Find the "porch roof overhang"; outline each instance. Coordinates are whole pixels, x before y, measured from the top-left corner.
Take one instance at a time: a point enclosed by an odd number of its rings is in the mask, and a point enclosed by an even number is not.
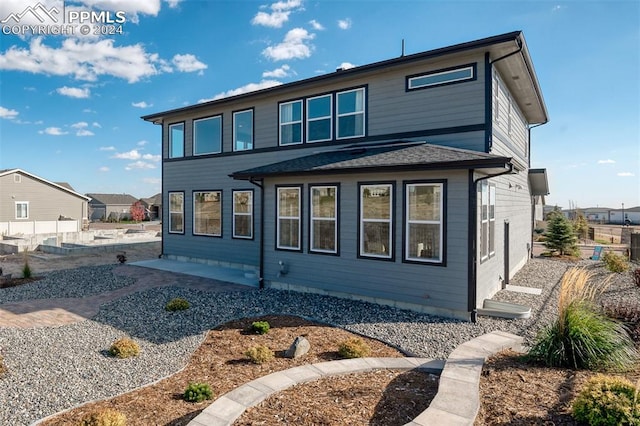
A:
[[[232,179],[243,180],[250,180],[268,177],[318,175],[329,175],[353,173],[372,173],[381,172],[472,169],[485,174],[496,174],[513,169],[512,159],[485,153],[430,144],[425,142],[408,142],[398,141],[392,143],[353,145],[337,150],[326,151],[236,172],[229,175]]]
[[[531,196],[544,196],[549,195],[549,188],[547,176],[546,169],[542,168],[536,169],[530,169],[528,175],[531,191]]]

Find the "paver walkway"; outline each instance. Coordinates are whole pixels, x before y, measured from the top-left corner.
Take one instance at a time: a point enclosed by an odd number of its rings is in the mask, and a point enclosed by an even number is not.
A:
[[[123,276],[135,278],[136,282],[132,285],[115,290],[91,296],[79,298],[63,298],[30,300],[0,304],[0,327],[28,328],[61,326],[85,320],[91,318],[97,314],[101,305],[121,298],[133,293],[159,287],[176,286],[212,292],[241,291],[251,291],[255,289],[245,285],[234,284],[207,278],[129,265],[119,265],[114,268],[114,273]]]

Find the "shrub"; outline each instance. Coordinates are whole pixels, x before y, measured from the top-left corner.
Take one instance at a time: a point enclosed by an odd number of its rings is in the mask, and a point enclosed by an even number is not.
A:
[[[183,395],[183,400],[190,402],[200,402],[211,399],[213,397],[213,393],[209,385],[205,383],[190,383],[186,389]]]
[[[126,255],[126,253],[121,253],[116,256],[118,261],[120,264],[124,264],[127,260]]]
[[[186,299],[182,298],[175,298],[171,300],[165,305],[165,310],[170,311],[180,311],[189,309],[190,305],[190,304]]]
[[[245,354],[253,363],[258,364],[262,364],[271,361],[274,357],[274,352],[267,347],[263,345],[258,345],[248,349]]]
[[[612,303],[607,303],[603,304],[604,311],[607,316],[625,323],[628,332],[633,341],[638,345],[640,342],[640,304],[636,302],[632,302],[628,300]]]
[[[251,331],[252,331],[258,334],[265,334],[269,332],[270,328],[270,324],[266,321],[256,321],[251,324]]]
[[[530,358],[540,361],[549,366],[560,367],[596,369],[614,369],[623,370],[628,368],[634,363],[638,356],[635,346],[624,325],[608,317],[596,308],[595,299],[609,284],[603,281],[600,285],[589,283],[591,275],[582,269],[573,268],[563,275],[561,286],[558,311],[558,319],[539,333],[529,353]]]
[[[89,413],[82,417],[79,426],[126,426],[126,419],[125,415],[116,410],[107,408],[102,410]]]
[[[138,344],[133,340],[129,338],[122,338],[115,341],[110,347],[109,352],[112,356],[119,358],[127,358],[131,357],[138,356],[140,352],[140,348]]]
[[[627,271],[629,267],[627,260],[623,256],[616,254],[613,252],[608,251],[601,257],[605,265],[605,268],[611,272],[619,273]]]
[[[596,375],[587,382],[573,403],[572,408],[573,415],[576,420],[591,425],[605,425],[638,424],[640,420],[640,409],[636,396],[637,391],[633,384],[624,378]]]
[[[637,268],[633,273],[634,283],[635,281],[636,286],[640,287],[640,268]]]
[[[27,279],[32,277],[32,271],[28,262],[25,262],[25,263],[22,270],[23,278],[25,278]]]
[[[338,351],[341,356],[345,358],[356,358],[365,357],[369,355],[371,351],[369,345],[360,338],[354,337],[346,340],[339,345]]]

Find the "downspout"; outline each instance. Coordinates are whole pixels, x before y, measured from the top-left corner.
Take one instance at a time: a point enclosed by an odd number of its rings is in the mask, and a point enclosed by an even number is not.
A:
[[[259,253],[259,288],[264,290],[264,224],[264,207],[265,203],[264,196],[264,188],[263,183],[258,183],[255,179],[251,177],[248,181],[260,189],[260,230]]]
[[[513,173],[513,164],[508,162],[508,169],[497,174],[484,176],[474,180],[474,170],[469,170],[469,248],[470,252],[468,268],[468,280],[469,284],[468,293],[468,310],[471,314],[471,322],[477,323],[477,310],[476,306],[477,300],[477,244],[477,186],[478,182],[491,178]]]

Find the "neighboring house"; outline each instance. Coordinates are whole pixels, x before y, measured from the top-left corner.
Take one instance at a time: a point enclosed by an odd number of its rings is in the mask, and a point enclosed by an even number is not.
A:
[[[237,266],[258,271],[261,286],[336,295],[442,315],[474,320],[485,299],[493,296],[527,261],[531,253],[533,198],[548,193],[548,188],[531,189],[529,181],[530,126],[548,122],[547,111],[522,32],[511,33],[379,62],[266,89],[145,116],[145,120],[162,126],[163,144],[163,256],[169,258]]]
[[[147,217],[151,220],[162,220],[162,193],[160,193],[148,198],[144,198],[140,199],[145,208],[147,212]]]
[[[54,232],[59,229],[54,222],[62,220],[68,221],[75,220],[77,225],[70,228],[67,222],[64,227],[65,232],[70,231],[78,232],[82,229],[83,223],[87,221],[88,213],[88,197],[78,193],[67,183],[55,183],[20,169],[0,169],[0,229],[9,235],[17,233],[28,234],[45,233],[49,231]]]
[[[544,219],[545,196],[549,194],[548,187],[548,182],[546,169],[529,169],[529,183],[532,196],[533,208],[533,221],[535,227],[537,222],[545,220]]]
[[[640,224],[640,206],[623,209],[611,209],[609,212],[610,223],[615,224],[619,224],[636,225]]]
[[[136,198],[128,194],[106,194],[90,193],[86,195],[92,199],[89,203],[91,221],[110,220],[125,220],[131,218],[130,209],[133,204],[138,201]]]
[[[589,222],[601,223],[601,224],[605,223],[609,223],[610,219],[609,217],[609,213],[612,209],[608,208],[594,207],[588,207],[590,208],[579,209],[579,210]]]

